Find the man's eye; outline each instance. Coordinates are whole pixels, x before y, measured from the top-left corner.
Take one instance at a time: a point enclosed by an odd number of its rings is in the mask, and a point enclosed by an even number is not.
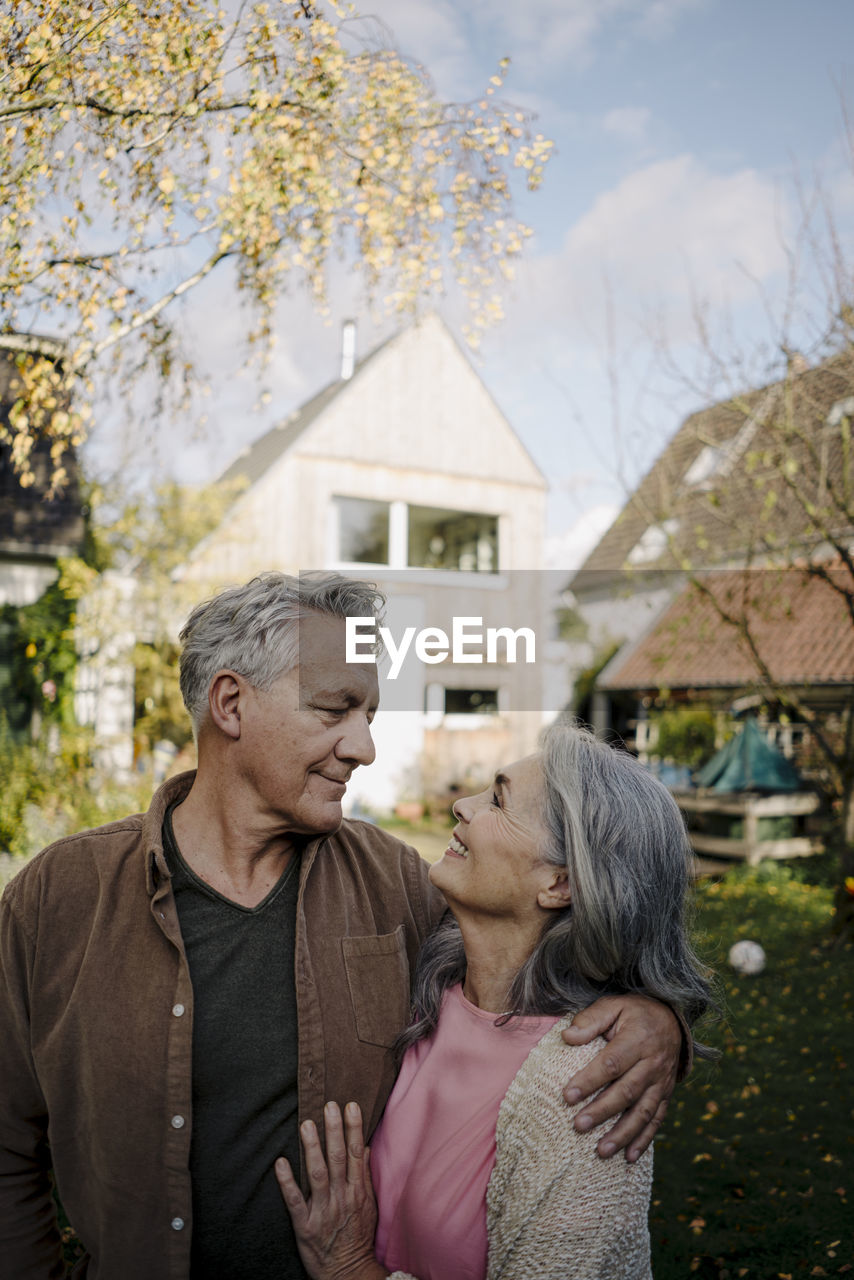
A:
[[[501,807],[500,801],[497,795],[497,793],[493,792],[492,797],[492,804],[497,807]]]
[[[318,709],[325,714],[337,716],[345,715],[349,708],[331,707],[321,707]]]

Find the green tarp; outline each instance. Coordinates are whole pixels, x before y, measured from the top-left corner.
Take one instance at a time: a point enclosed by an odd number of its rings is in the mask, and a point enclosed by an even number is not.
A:
[[[789,792],[802,790],[802,782],[795,767],[778,750],[767,743],[755,719],[751,717],[745,721],[743,729],[722,748],[693,778],[697,786],[728,792],[752,791]]]

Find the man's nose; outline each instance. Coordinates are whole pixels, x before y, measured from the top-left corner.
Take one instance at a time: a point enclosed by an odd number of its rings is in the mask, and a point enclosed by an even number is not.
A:
[[[345,735],[340,739],[336,747],[336,754],[339,758],[351,760],[356,765],[368,765],[375,759],[376,751],[369,723],[365,716],[355,716],[350,718]]]

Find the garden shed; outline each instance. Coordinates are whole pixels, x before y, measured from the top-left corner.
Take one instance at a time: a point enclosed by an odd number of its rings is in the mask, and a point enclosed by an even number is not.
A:
[[[675,798],[688,819],[691,842],[696,853],[742,859],[753,865],[765,858],[783,858],[809,855],[821,851],[821,845],[806,832],[806,819],[820,807],[817,793],[806,788],[792,762],[767,741],[755,717],[749,717],[735,736],[728,741],[696,775],[694,789],[674,791]]]

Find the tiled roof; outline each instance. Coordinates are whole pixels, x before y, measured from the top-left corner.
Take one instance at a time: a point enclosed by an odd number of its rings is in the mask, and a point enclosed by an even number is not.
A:
[[[54,559],[59,555],[69,555],[79,550],[84,534],[79,468],[73,449],[67,450],[62,460],[69,479],[62,491],[50,500],[46,499],[52,468],[49,440],[37,440],[31,455],[31,463],[35,476],[34,484],[23,487],[14,469],[9,444],[0,443],[0,558],[40,558]],[[15,372],[11,357],[0,350],[0,419],[6,418],[15,396],[12,386]]]
[[[793,468],[798,491],[825,504],[827,480],[842,477],[844,440],[838,424],[842,412],[854,419],[854,354],[845,352],[772,385],[706,408],[687,418],[613,523],[587,557],[572,585],[575,592],[621,579],[631,562],[629,558],[648,529],[669,522],[675,548],[696,567],[738,564],[749,546],[755,552],[766,547],[771,558],[795,544],[802,549],[819,540],[795,493],[781,481],[779,459],[785,454]],[[672,569],[679,563],[662,535],[658,554],[634,561],[634,567]]]
[[[599,678],[598,687],[608,690],[670,689],[755,686],[765,684],[747,641],[737,627],[723,621],[715,602],[732,618],[745,621],[751,638],[774,683],[790,686],[854,684],[854,627],[847,597],[854,597],[854,579],[844,567],[826,568],[830,582],[800,569],[722,570],[702,575],[702,587],[688,585],[644,635],[618,653]]]

